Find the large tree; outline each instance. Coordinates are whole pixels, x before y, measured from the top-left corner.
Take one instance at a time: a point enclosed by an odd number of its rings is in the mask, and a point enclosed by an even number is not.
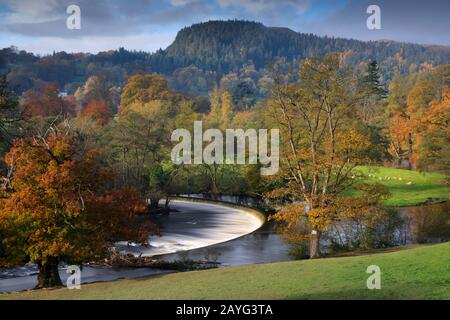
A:
[[[150,234],[157,232],[155,226],[138,214],[145,210],[145,201],[137,192],[129,188],[113,190],[110,184],[112,174],[102,163],[99,150],[82,148],[75,134],[71,133],[66,127],[52,127],[43,135],[18,140],[6,156],[6,162],[9,166],[11,182],[5,198],[0,199],[0,234],[2,235],[0,249],[0,264],[12,266],[31,261],[38,265],[39,271],[37,288],[49,287],[62,285],[57,268],[60,262],[80,264],[85,261],[102,255],[115,240],[126,240],[147,243]]]
[[[329,55],[322,59],[307,59],[302,62],[300,68],[300,79],[298,83],[285,84],[279,79],[269,100],[268,117],[274,126],[279,127],[282,139],[280,164],[282,168],[280,176],[280,187],[269,193],[267,196],[289,202],[275,217],[289,226],[295,226],[302,222],[305,215],[309,223],[310,257],[314,258],[319,256],[319,244],[322,232],[337,219],[346,216],[369,213],[371,207],[378,210],[379,190],[367,192],[370,196],[371,201],[356,200],[347,202],[342,198],[343,194],[356,180],[354,168],[365,160],[371,145],[367,137],[348,125],[353,121],[355,101],[355,82],[352,73],[343,66],[338,55]]]

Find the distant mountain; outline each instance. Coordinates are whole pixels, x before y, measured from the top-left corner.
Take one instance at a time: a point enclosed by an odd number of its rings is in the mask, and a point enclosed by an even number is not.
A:
[[[265,27],[262,23],[243,21],[212,21],[204,23],[196,24],[181,30],[174,41],[165,51],[166,56],[172,58],[176,61],[183,61],[184,65],[193,64],[200,68],[217,71],[228,72],[252,61],[258,69],[267,66],[280,56],[288,60],[299,59],[314,56],[322,56],[330,52],[345,52],[347,61],[352,65],[376,59],[382,67],[385,74],[389,79],[395,67],[401,68],[405,66],[427,64],[436,65],[450,63],[450,47],[428,46],[390,41],[375,41],[367,42],[355,40],[337,38],[321,37],[311,34],[298,33],[286,28]],[[401,72],[406,70],[396,70]]]
[[[128,76],[138,72],[156,72],[167,76],[175,89],[192,94],[205,94],[226,75],[232,72],[230,86],[245,87],[246,92],[258,92],[259,80],[267,78],[266,68],[277,60],[282,59],[295,66],[300,59],[315,56],[320,57],[331,52],[343,52],[347,63],[364,71],[369,61],[376,60],[379,64],[384,81],[391,80],[396,73],[403,74],[427,69],[433,66],[450,63],[450,46],[429,46],[384,40],[368,42],[348,39],[321,37],[311,34],[298,33],[286,28],[268,27],[256,22],[230,20],[232,21],[211,21],[190,26],[179,31],[174,42],[168,48],[153,53],[128,51],[123,48],[97,54],[70,54],[62,52],[43,57],[38,57],[26,52],[7,48],[0,51],[0,73],[8,73],[8,79],[13,87],[20,93],[42,82],[56,82],[72,94],[90,75],[102,74],[113,84],[122,85]]]

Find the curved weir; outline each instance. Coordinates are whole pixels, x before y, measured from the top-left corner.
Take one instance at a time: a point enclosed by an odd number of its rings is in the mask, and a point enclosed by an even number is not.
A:
[[[205,247],[229,241],[251,233],[261,227],[264,223],[264,219],[253,213],[242,208],[236,208],[224,205],[198,202],[171,200],[171,208],[175,210],[168,215],[159,215],[156,220],[161,229],[162,237],[154,236],[150,237],[150,246],[143,246],[121,242],[117,243],[117,247],[120,251],[137,255],[148,256],[153,256],[173,253]]]
[[[123,249],[137,254],[155,255],[161,252],[176,252],[158,257],[168,261],[172,261],[187,258],[194,260],[202,260],[207,256],[221,263],[222,268],[226,266],[285,261],[295,259],[290,253],[291,247],[283,241],[276,231],[276,226],[270,222],[265,224],[262,216],[244,208],[236,208],[220,204],[215,205],[202,202],[172,201],[172,207],[179,210],[168,215],[159,215],[158,224],[162,227],[163,237],[156,237],[151,239],[152,246],[147,248],[123,246]],[[450,240],[450,235],[445,223],[449,218],[449,202],[439,204],[411,207],[401,209],[408,222],[394,233],[400,234],[398,245],[404,245],[419,242],[442,242]],[[167,273],[174,271],[151,268],[134,268],[91,266],[87,265],[82,269],[81,276],[82,283],[87,283],[99,281],[108,281],[124,278],[128,279]],[[0,269],[0,292],[19,291],[33,288],[36,284],[37,278],[37,269],[35,265],[28,264],[21,267],[10,269]],[[60,275],[65,283],[68,276],[64,267],[60,266]]]

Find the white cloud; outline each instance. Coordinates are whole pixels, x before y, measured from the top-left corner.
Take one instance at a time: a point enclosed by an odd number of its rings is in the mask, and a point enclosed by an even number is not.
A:
[[[96,53],[102,51],[106,51],[123,47],[129,50],[141,50],[149,52],[153,52],[161,48],[166,48],[174,39],[174,34],[170,33],[163,33],[159,32],[155,33],[141,34],[125,36],[100,36],[98,37],[94,36],[84,37],[76,39],[65,39],[57,37],[42,37],[34,41],[30,41],[26,44],[18,48],[21,49],[39,54],[48,54],[54,51],[79,52],[85,52]]]
[[[190,0],[166,0],[166,1],[175,6],[184,6],[194,1]]]
[[[303,13],[310,7],[312,0],[218,0],[219,5],[223,7],[238,7],[243,8],[250,13],[256,13],[269,12],[275,10],[281,6],[286,5],[290,6],[296,9],[299,13]]]
[[[62,16],[65,12],[58,13],[56,9],[59,5],[61,1],[55,0],[41,0],[37,1],[23,0],[6,0],[6,5],[11,9],[12,13],[6,16],[6,23],[39,23],[53,20],[58,18]]]

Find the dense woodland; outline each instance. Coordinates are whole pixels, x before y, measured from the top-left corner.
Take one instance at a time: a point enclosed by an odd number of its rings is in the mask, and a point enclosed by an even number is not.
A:
[[[46,58],[5,48],[1,54],[5,75],[0,83],[0,151],[1,155],[0,222],[0,264],[15,265],[28,261],[36,261],[41,269],[40,287],[60,284],[53,276],[60,261],[80,263],[104,255],[112,242],[125,239],[145,243],[151,234],[158,234],[158,229],[146,218],[163,198],[168,207],[168,195],[184,193],[243,194],[270,200],[283,207],[272,218],[280,222],[289,241],[310,241],[309,257],[319,257],[319,238],[341,218],[351,219],[367,226],[371,233],[392,214],[381,203],[389,194],[381,185],[364,183],[364,178],[353,171],[360,165],[377,164],[423,171],[449,172],[450,133],[448,124],[450,115],[450,63],[450,49],[389,42],[364,43],[359,41],[322,38],[247,22],[211,22],[183,29],[172,46],[154,54],[121,50],[94,55],[57,53]],[[261,177],[259,165],[228,165],[224,164],[174,165],[170,157],[172,131],[177,128],[192,130],[195,120],[202,120],[205,128],[281,129],[280,172],[272,177]],[[383,246],[365,234],[358,240],[362,247]],[[348,196],[349,189],[358,191],[352,196]]]
[[[60,52],[41,57],[13,48],[0,49],[0,72],[8,74],[8,82],[16,92],[21,93],[39,85],[43,82],[56,82],[60,88],[72,95],[91,75],[106,77],[111,85],[122,86],[129,77],[137,73],[162,73],[169,81],[172,88],[188,94],[206,96],[216,83],[221,83],[227,89],[232,89],[237,103],[242,95],[250,99],[267,96],[267,84],[270,80],[270,68],[277,63],[283,63],[286,68],[297,69],[301,59],[309,57],[322,57],[329,52],[342,52],[347,63],[363,73],[367,63],[373,60],[378,61],[383,82],[389,81],[396,75],[405,75],[412,72],[428,70],[433,66],[450,63],[450,51],[449,47],[427,46],[389,41],[366,42],[355,40],[321,37],[310,34],[297,33],[287,28],[271,28],[255,22],[237,21],[212,21],[185,28],[179,32],[173,44],[166,49],[152,53],[128,51],[123,48],[94,54]]]

